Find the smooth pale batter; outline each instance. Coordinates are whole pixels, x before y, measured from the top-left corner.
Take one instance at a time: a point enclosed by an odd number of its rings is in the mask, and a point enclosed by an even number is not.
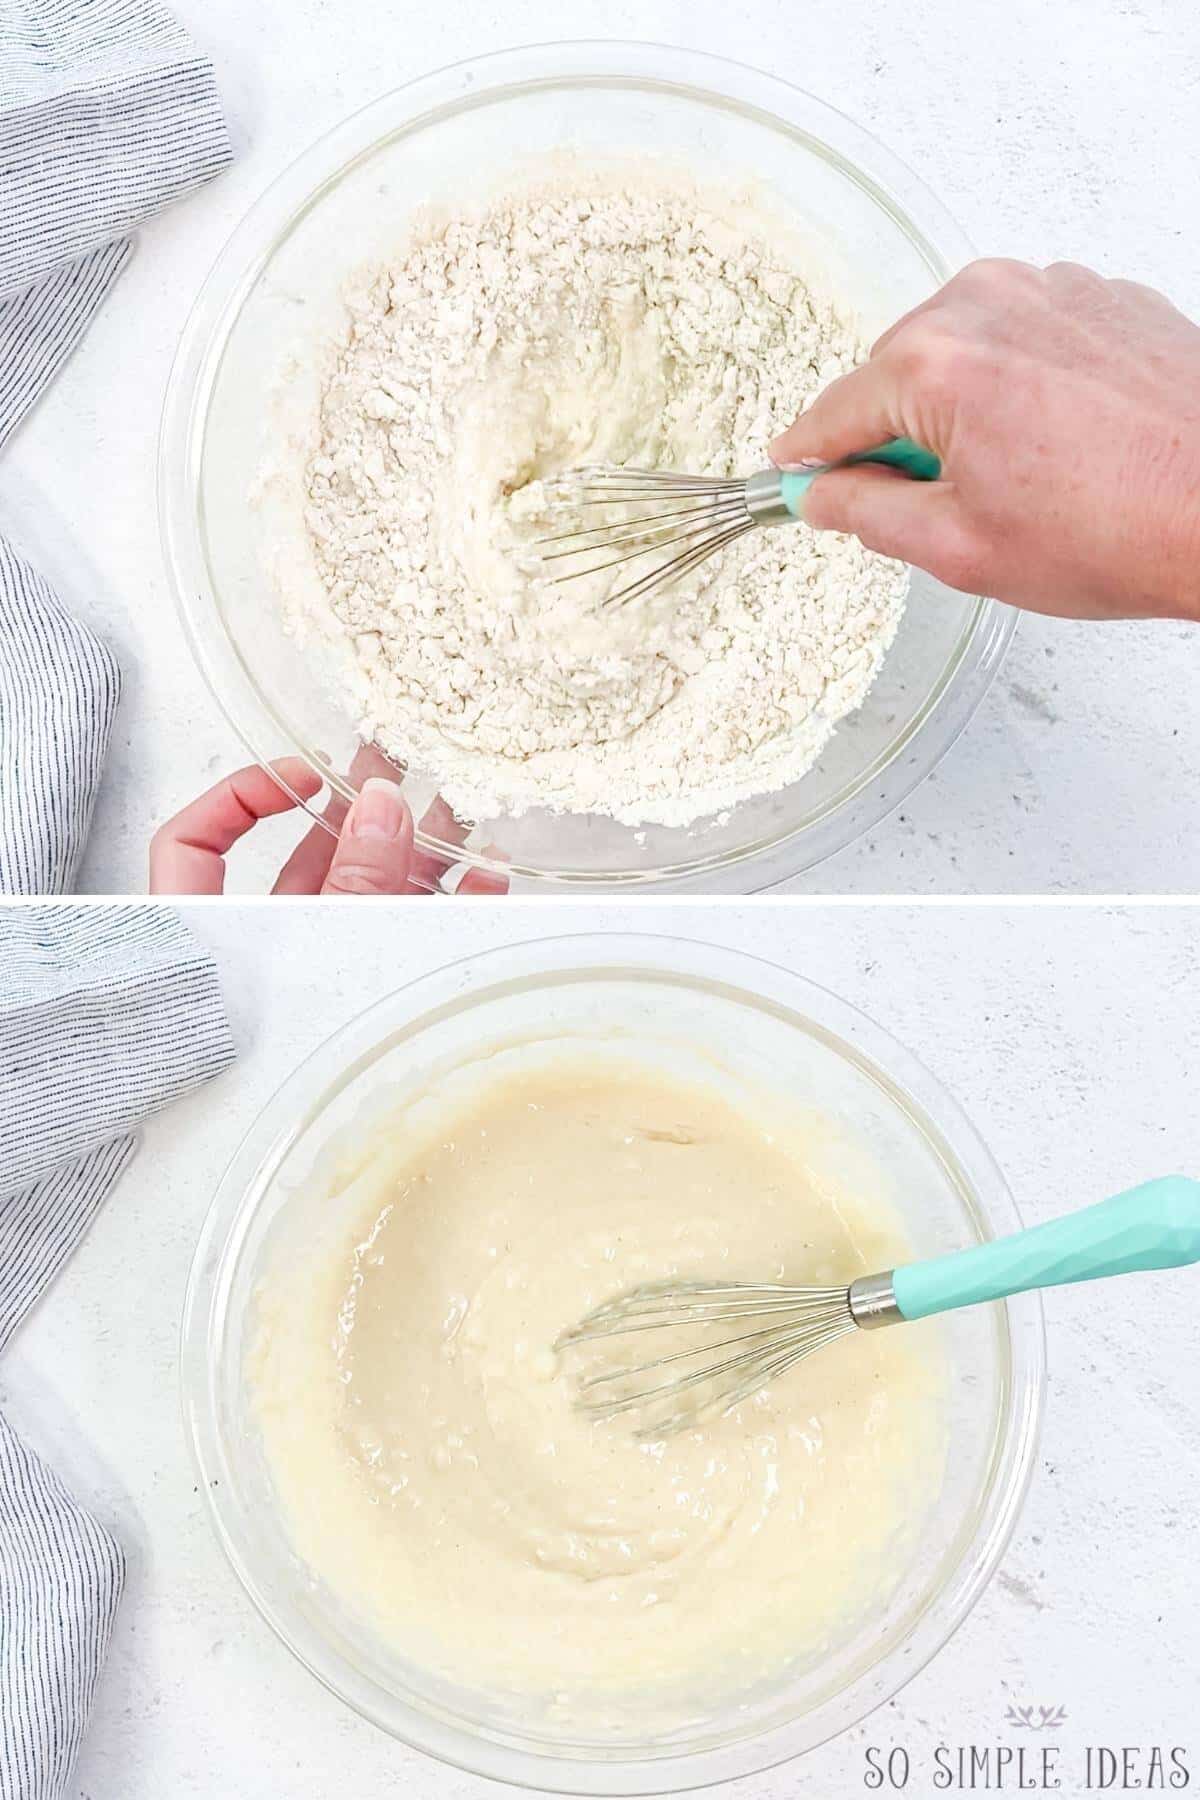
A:
[[[576,1717],[620,1690],[729,1693],[776,1677],[797,1658],[810,1662],[894,1585],[941,1481],[944,1369],[936,1327],[855,1334],[728,1415],[665,1441],[635,1442],[627,1421],[590,1422],[574,1409],[579,1353],[551,1348],[562,1329],[630,1285],[674,1276],[840,1283],[898,1261],[907,1251],[890,1208],[832,1188],[811,1154],[817,1125],[795,1126],[650,1067],[584,1057],[486,1079],[453,1113],[419,1125],[397,1120],[363,1151],[355,1179],[326,1205],[327,1227],[274,1263],[261,1288],[250,1373],[266,1458],[299,1552],[323,1581],[413,1660],[504,1691],[544,1696],[553,1709]]]

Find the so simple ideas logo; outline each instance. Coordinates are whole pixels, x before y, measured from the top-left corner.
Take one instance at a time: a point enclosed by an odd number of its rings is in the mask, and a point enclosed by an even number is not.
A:
[[[1183,1746],[1087,1744],[1071,1751],[1051,1738],[1038,1742],[950,1745],[942,1743],[920,1760],[904,1746],[866,1747],[862,1785],[869,1791],[900,1792],[910,1789],[923,1797],[930,1793],[1059,1793],[1070,1795],[1182,1792],[1191,1786],[1189,1755]],[[1068,1717],[1062,1706],[1007,1707],[1005,1722],[1015,1731],[1056,1733]]]

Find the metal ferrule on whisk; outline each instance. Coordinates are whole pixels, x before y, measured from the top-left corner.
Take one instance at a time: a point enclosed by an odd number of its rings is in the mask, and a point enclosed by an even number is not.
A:
[[[744,484],[745,503],[746,509],[756,525],[769,525],[789,522],[793,516],[782,495],[782,472],[769,467],[749,477]]]
[[[851,1315],[859,1328],[870,1329],[900,1321],[904,1318],[897,1304],[894,1290],[893,1271],[886,1272],[860,1278],[850,1284],[847,1297]]]

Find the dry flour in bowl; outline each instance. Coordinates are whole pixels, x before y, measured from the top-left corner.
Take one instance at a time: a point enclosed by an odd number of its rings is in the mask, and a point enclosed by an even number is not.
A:
[[[550,528],[545,481],[577,465],[605,461],[739,476],[765,464],[767,444],[823,385],[862,356],[854,325],[805,281],[803,252],[747,193],[698,191],[676,177],[574,168],[490,201],[474,214],[426,216],[390,265],[362,272],[347,293],[348,323],[322,394],[317,444],[307,463],[305,521],[319,582],[283,585],[293,617],[316,605],[352,635],[358,667],[355,701],[364,738],[435,779],[460,818],[519,815],[531,807],[607,814],[626,824],[682,825],[794,781],[813,764],[838,721],[862,702],[900,622],[908,570],[848,539],[799,526],[749,534],[666,592],[609,610],[600,605],[614,575],[552,585],[530,544]]]

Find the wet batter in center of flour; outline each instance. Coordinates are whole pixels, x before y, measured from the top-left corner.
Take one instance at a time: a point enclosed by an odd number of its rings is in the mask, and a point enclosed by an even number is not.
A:
[[[909,571],[849,538],[796,526],[745,535],[659,593],[605,607],[629,568],[559,583],[537,544],[567,526],[550,504],[555,477],[598,462],[744,478],[766,462],[768,444],[823,387],[865,355],[853,317],[820,291],[809,248],[750,190],[691,186],[662,172],[571,165],[536,184],[516,182],[476,209],[417,221],[391,261],[361,271],[347,288],[345,337],[333,347],[302,474],[305,581],[281,543],[271,547],[286,614],[315,660],[329,632],[352,655],[351,700],[362,737],[435,780],[460,818],[478,820],[532,809],[608,814],[626,824],[684,825],[795,781],[813,765],[840,719],[862,704],[900,623]]]

